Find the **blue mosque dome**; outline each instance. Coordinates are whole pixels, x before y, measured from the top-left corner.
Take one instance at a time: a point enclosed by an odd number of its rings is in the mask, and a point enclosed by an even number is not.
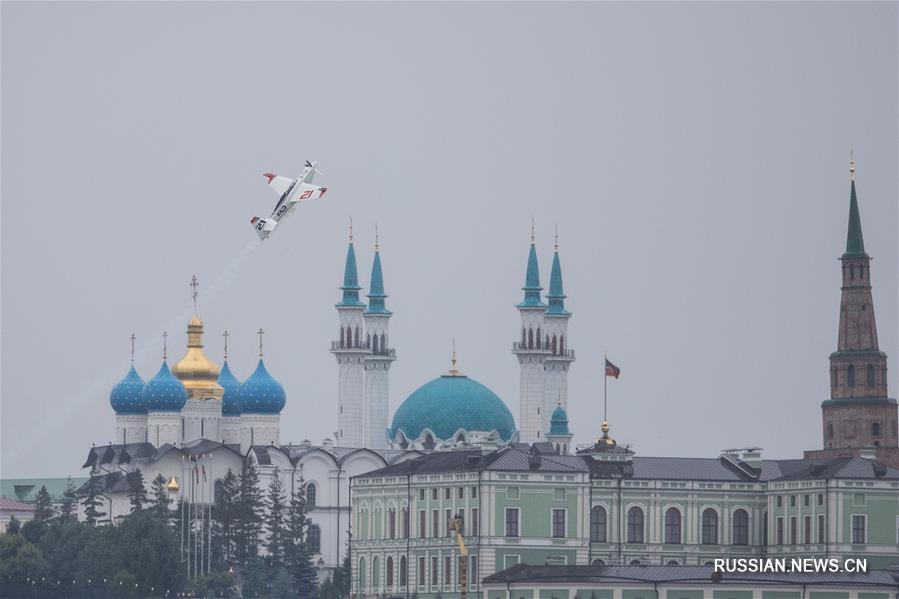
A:
[[[133,365],[132,365],[125,377],[118,383],[112,389],[109,400],[112,407],[116,414],[145,414],[147,410],[141,399],[144,382],[138,374]]]
[[[160,411],[180,411],[187,402],[187,392],[185,386],[173,375],[165,361],[164,361],[158,373],[144,385],[141,395],[141,401],[147,412]]]
[[[569,435],[568,420],[566,411],[560,405],[555,408],[551,416],[549,435]]]
[[[282,410],[286,402],[286,395],[282,386],[267,372],[263,360],[260,359],[257,367],[251,376],[241,383],[237,391],[237,400],[240,413],[277,414]]]
[[[222,400],[222,416],[236,416],[240,415],[240,406],[238,398],[238,394],[240,382],[231,371],[226,358],[224,362],[216,383],[224,389],[224,394]]]
[[[389,433],[394,440],[398,431],[402,431],[407,439],[417,439],[425,429],[431,430],[438,439],[449,440],[460,428],[469,431],[488,431],[496,430],[504,441],[509,441],[516,429],[513,416],[503,401],[488,388],[476,381],[458,373],[454,368],[450,373],[426,383],[411,394],[396,411]]]

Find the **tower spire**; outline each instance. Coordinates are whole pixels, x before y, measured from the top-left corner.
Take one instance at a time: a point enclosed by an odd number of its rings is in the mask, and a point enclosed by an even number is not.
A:
[[[457,363],[455,342],[455,338],[453,335],[452,341],[451,367],[448,374],[452,376],[459,376],[461,373],[457,367]]]
[[[375,252],[372,267],[368,297],[369,301],[365,314],[392,314],[386,308],[385,301],[387,297],[384,288],[383,273],[379,250],[379,237],[376,225],[375,242]]]
[[[865,251],[856,192],[855,177],[855,161],[850,158],[850,178],[851,182],[849,218],[847,234],[846,250],[844,256],[861,256],[866,255]]]
[[[350,219],[349,240],[345,264],[343,283],[340,288],[343,292],[341,301],[337,305],[337,307],[363,307],[364,305],[359,298],[359,292],[361,288],[358,283],[358,277],[355,253],[353,241],[353,236],[352,219]]]
[[[565,296],[563,289],[562,275],[559,255],[558,234],[558,230],[556,227],[555,238],[555,248],[551,272],[549,288],[549,292],[547,296],[548,302],[548,306],[547,315],[559,315],[566,316],[571,314],[565,310],[564,302]]]
[[[535,226],[532,218],[530,237],[530,245],[526,273],[525,285],[522,289],[525,293],[523,301],[517,305],[520,309],[529,307],[538,308],[545,308],[545,304],[541,301],[541,292],[543,288],[540,286],[538,262],[535,246]]]

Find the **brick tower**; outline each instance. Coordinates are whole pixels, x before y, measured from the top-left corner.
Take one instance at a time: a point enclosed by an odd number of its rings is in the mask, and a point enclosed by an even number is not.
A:
[[[897,434],[897,401],[887,396],[887,355],[879,350],[871,289],[870,268],[871,257],[865,252],[855,182],[855,165],[853,160],[850,164],[851,184],[849,218],[846,249],[840,260],[842,265],[842,282],[837,351],[830,355],[831,398],[822,403],[824,450],[806,452],[806,458],[817,458],[859,455],[863,447],[876,448],[877,461],[899,466],[899,438]]]

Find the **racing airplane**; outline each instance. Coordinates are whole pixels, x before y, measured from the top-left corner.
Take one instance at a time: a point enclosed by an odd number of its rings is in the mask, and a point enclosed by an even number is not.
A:
[[[320,198],[326,193],[327,188],[310,184],[316,173],[321,174],[316,168],[317,163],[306,161],[304,170],[300,177],[293,179],[270,173],[264,173],[270,187],[279,195],[279,199],[270,217],[264,219],[254,215],[251,221],[260,240],[264,240],[271,235],[281,220],[295,210],[298,203],[310,199]]]

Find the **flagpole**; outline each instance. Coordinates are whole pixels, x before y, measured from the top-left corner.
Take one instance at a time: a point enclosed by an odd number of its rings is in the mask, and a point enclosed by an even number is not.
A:
[[[603,375],[604,381],[604,408],[603,421],[607,423],[607,385],[608,373],[607,368],[608,362],[606,353],[604,353]]]

